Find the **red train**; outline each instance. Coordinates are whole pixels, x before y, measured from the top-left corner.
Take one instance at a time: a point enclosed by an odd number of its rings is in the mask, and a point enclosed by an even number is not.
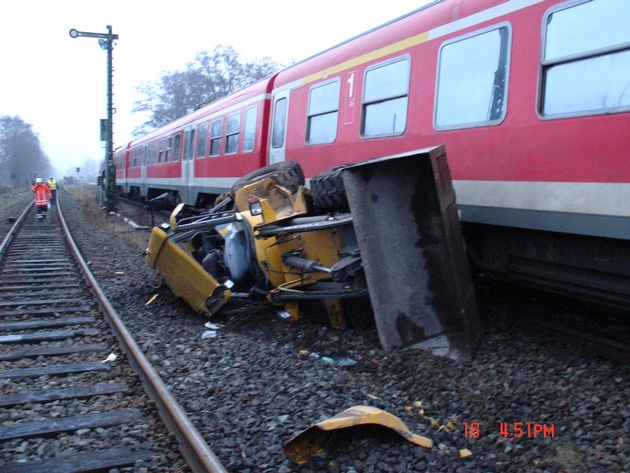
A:
[[[230,188],[237,178],[264,165],[285,160],[299,161],[308,179],[337,165],[441,144],[445,144],[469,251],[480,270],[593,298],[623,309],[630,309],[630,30],[627,26],[630,4],[627,0],[441,0],[428,5],[305,60],[243,90],[207,106],[115,151],[117,185],[122,193],[147,200],[168,191],[175,199],[202,207]]]

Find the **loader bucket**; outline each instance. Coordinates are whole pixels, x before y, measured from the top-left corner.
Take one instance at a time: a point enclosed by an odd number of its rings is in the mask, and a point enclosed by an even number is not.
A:
[[[383,158],[378,158],[347,166],[342,173],[343,180],[358,240],[380,341],[385,350],[408,347],[430,350],[435,354],[458,359],[472,359],[477,348],[480,332],[473,286],[471,278],[444,146],[431,148]]]

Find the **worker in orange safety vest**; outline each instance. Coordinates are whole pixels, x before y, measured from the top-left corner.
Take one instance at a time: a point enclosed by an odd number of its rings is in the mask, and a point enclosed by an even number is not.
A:
[[[35,205],[37,210],[37,220],[41,222],[41,221],[45,220],[48,208],[48,202],[52,197],[51,191],[47,184],[44,183],[41,178],[35,178],[35,185],[32,186],[31,190],[34,194],[35,201]]]

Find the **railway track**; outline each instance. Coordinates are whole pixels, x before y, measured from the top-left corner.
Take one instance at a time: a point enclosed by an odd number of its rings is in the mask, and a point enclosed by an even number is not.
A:
[[[135,466],[144,465],[145,471],[178,471],[213,472],[225,471],[141,352],[94,280],[71,237],[58,206],[41,222],[35,220],[34,210],[26,208],[0,245],[0,428],[0,472],[54,472],[107,471],[116,467],[121,471],[134,471]]]
[[[512,321],[524,330],[542,336],[585,348],[592,353],[607,359],[624,364],[630,364],[630,324],[626,315],[619,313],[595,303],[588,303],[523,286],[502,283],[498,281],[486,282],[480,285],[480,306],[489,314]]]

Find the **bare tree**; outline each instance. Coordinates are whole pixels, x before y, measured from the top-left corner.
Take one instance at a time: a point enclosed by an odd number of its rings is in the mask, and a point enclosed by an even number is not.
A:
[[[167,71],[156,81],[141,84],[137,89],[145,98],[135,102],[133,112],[149,112],[149,119],[134,131],[134,136],[139,136],[192,112],[201,106],[215,101],[241,89],[276,72],[284,67],[268,57],[258,58],[250,62],[241,62],[239,54],[230,46],[218,45],[212,52],[202,51],[196,54],[193,61],[188,63],[185,71]]]
[[[17,116],[0,116],[0,183],[13,187],[30,186],[37,175],[44,176],[48,175],[52,169],[49,159],[42,149],[39,138],[30,125]]]

